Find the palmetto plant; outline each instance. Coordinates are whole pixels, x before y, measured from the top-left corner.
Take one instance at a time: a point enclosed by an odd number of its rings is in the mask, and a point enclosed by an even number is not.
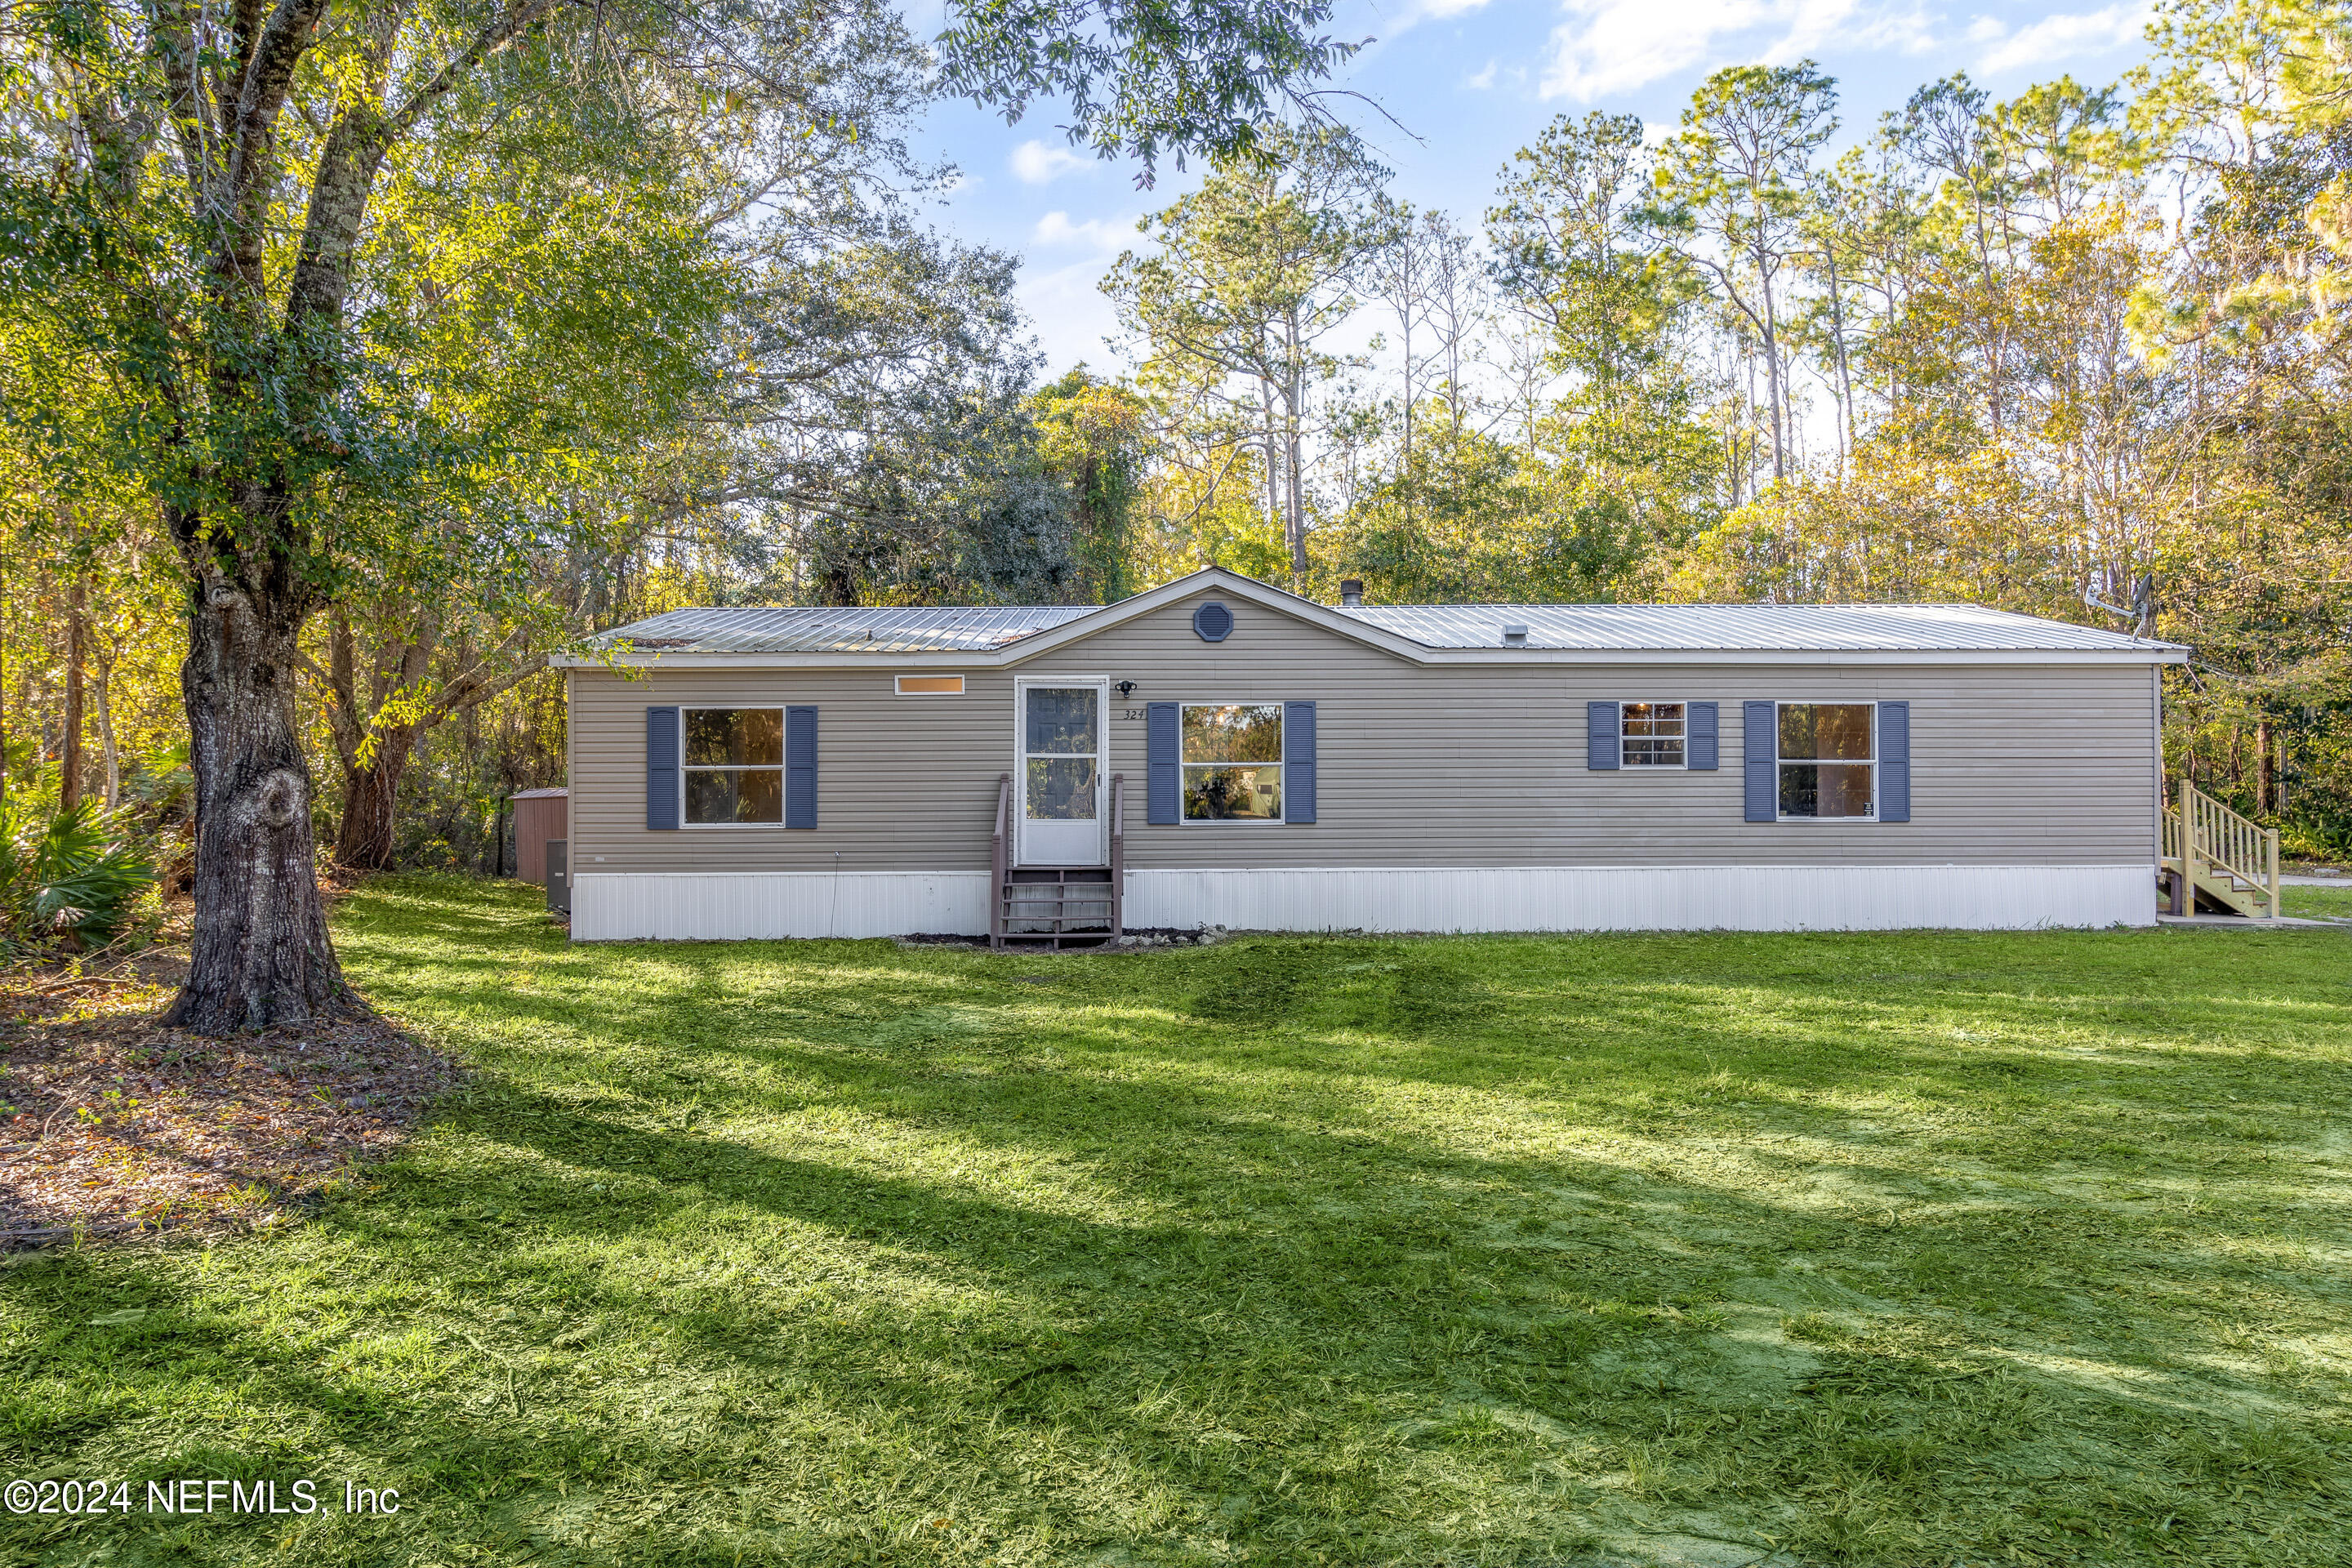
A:
[[[142,898],[153,882],[153,871],[140,846],[120,825],[86,804],[52,815],[26,805],[0,803],[0,921],[5,921],[5,945],[20,951],[58,945],[84,948],[100,946],[116,939],[136,921]]]

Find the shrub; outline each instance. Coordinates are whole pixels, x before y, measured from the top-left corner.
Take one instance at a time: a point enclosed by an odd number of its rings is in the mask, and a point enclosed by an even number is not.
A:
[[[0,801],[0,935],[10,948],[19,951],[51,947],[85,948],[102,946],[118,939],[138,922],[153,885],[153,868],[125,825],[84,803],[70,811],[49,814],[29,805]]]

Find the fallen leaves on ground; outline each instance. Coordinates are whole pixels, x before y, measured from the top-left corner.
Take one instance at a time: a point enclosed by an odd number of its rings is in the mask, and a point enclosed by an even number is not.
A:
[[[215,1040],[155,1023],[184,969],[184,957],[158,951],[101,975],[23,970],[0,976],[0,1249],[44,1245],[75,1237],[180,1228],[247,1228],[281,1222],[350,1176],[354,1167],[384,1158],[459,1073],[450,1059],[375,1016]]]

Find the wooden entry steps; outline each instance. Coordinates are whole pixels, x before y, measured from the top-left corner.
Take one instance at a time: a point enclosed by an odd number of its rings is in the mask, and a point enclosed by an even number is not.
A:
[[[2206,910],[2262,919],[2282,918],[2279,836],[2275,829],[2264,829],[2202,793],[2185,778],[2179,784],[2178,810],[2168,807],[2164,815],[2161,865],[2171,889],[2171,914],[2183,915]]]
[[[1094,867],[1016,867],[1012,864],[1014,847],[1014,793],[1012,774],[1001,774],[992,849],[991,946],[1054,949],[1097,946],[1123,935],[1124,848],[1124,774],[1110,775],[1109,865]]]

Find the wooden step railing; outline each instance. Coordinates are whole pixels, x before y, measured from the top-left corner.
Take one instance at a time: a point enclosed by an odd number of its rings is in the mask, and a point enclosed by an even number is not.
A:
[[[1124,936],[1123,898],[1125,875],[1124,836],[1124,779],[1122,773],[1115,773],[1110,776],[1110,801],[1111,823],[1109,856],[1111,897],[1110,925],[1113,940]]]
[[[1021,881],[1011,864],[1015,827],[1013,775],[1002,773],[992,839],[991,946],[1003,949],[1009,942],[1048,941],[1057,948],[1066,940],[1092,943],[1103,940],[1105,924],[1111,940],[1123,936],[1125,805],[1123,773],[1113,773],[1109,780],[1110,828],[1107,880],[1100,880],[1102,868],[1059,868],[1048,881],[1043,869],[1024,873],[1041,879]],[[1080,929],[1066,932],[1064,927],[1075,924]]]
[[[2282,911],[2278,832],[2265,829],[2199,790],[2185,778],[2179,784],[2178,809],[2167,809],[2163,826],[2162,857],[2165,870],[2179,878],[2177,903],[2180,912],[2192,912],[2199,893],[2250,917],[2278,919]]]
[[[1003,947],[1007,917],[1004,892],[1008,879],[1013,799],[1013,776],[1009,773],[1000,773],[1000,786],[992,832],[990,926],[991,947]]]

